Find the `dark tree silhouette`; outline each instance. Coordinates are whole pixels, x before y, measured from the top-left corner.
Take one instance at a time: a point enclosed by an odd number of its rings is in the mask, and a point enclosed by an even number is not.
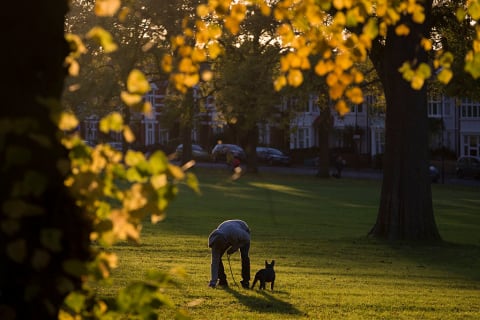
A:
[[[89,245],[89,222],[77,206],[64,185],[64,180],[69,167],[67,155],[59,140],[60,136],[55,122],[60,110],[60,98],[66,73],[63,60],[70,50],[64,38],[64,17],[68,9],[68,0],[46,2],[40,1],[18,1],[10,3],[8,9],[3,11],[2,16],[4,46],[1,52],[3,81],[2,107],[0,111],[0,151],[1,175],[0,202],[0,319],[55,319],[60,305],[67,293],[80,287],[84,271],[81,264],[90,258]]]

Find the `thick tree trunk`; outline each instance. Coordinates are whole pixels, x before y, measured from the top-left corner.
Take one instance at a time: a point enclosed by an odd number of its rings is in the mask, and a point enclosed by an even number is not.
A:
[[[59,133],[52,115],[57,114],[65,75],[64,59],[69,50],[64,38],[64,16],[67,11],[67,1],[60,0],[47,2],[39,1],[28,1],[12,2],[2,16],[2,30],[10,30],[3,35],[4,47],[0,56],[4,81],[2,105],[0,109],[0,160],[2,173],[0,188],[0,222],[0,319],[56,319],[58,310],[64,298],[71,290],[80,289],[83,274],[79,268],[75,275],[65,268],[65,261],[80,263],[90,258],[89,237],[90,225],[64,185],[65,173],[61,168],[68,169],[68,160],[66,152],[59,142]]]
[[[425,87],[421,90],[415,90],[411,88],[410,83],[404,80],[398,69],[406,61],[427,62],[427,57],[419,43],[420,38],[427,36],[427,25],[417,25],[405,20],[410,25],[410,35],[402,37],[396,36],[393,27],[388,32],[383,59],[383,69],[380,73],[384,87],[387,104],[384,164],[384,174],[381,192],[381,199],[376,223],[370,232],[371,236],[392,240],[424,240],[428,241],[440,239],[433,213],[431,187],[428,172],[428,136],[427,93]],[[427,17],[429,13],[427,8]]]

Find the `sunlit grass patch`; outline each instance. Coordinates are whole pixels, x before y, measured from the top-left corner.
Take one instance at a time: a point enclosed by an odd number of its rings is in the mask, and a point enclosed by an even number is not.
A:
[[[141,244],[124,244],[114,247],[122,263],[113,276],[122,284],[141,277],[149,269],[167,270],[179,266],[185,268],[187,277],[179,280],[179,286],[165,289],[179,307],[184,308],[196,319],[436,319],[479,319],[480,314],[480,210],[475,205],[479,190],[474,188],[452,188],[440,185],[433,185],[433,196],[438,226],[446,243],[437,245],[389,244],[370,239],[366,236],[375,221],[381,182],[340,179],[321,180],[313,177],[272,175],[246,176],[233,182],[228,179],[228,170],[211,172],[198,170],[202,191],[201,197],[184,189],[169,209],[167,219],[155,225],[145,222]],[[224,262],[230,286],[228,290],[207,288],[210,266],[210,253],[207,243],[208,234],[224,219],[238,218],[246,220],[252,229],[251,262],[251,275],[264,266],[264,261],[275,259],[277,276],[275,292],[241,289],[234,284],[240,281],[240,257],[235,253],[231,258],[232,279],[227,258]],[[101,293],[108,296],[119,287],[116,282],[115,287],[101,288]],[[171,319],[174,313],[162,310],[160,319]]]

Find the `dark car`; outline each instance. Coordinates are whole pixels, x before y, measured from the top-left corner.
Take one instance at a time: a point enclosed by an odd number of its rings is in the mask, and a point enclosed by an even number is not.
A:
[[[193,160],[200,161],[208,161],[210,158],[210,154],[204,149],[199,145],[195,144],[192,144],[192,156]],[[176,151],[176,159],[181,159],[183,154],[183,144],[181,144],[177,146]]]
[[[269,165],[277,165],[290,166],[292,161],[290,156],[289,156],[285,154],[281,151],[275,148],[267,147],[257,147],[256,150],[257,158],[261,163],[265,163]]]
[[[459,158],[458,159],[456,165],[456,173],[457,177],[461,178],[468,177],[480,178],[480,157],[472,156],[463,156]]]
[[[230,152],[233,157],[238,159],[241,161],[245,161],[246,159],[246,154],[244,150],[240,146],[233,144],[225,144],[221,143],[223,144],[218,144],[212,149],[212,153],[211,156],[213,161],[217,162],[221,162],[221,161],[225,162],[227,159],[227,154]]]

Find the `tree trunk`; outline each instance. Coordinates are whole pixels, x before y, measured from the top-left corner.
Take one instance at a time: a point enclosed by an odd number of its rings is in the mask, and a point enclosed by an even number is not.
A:
[[[397,69],[406,61],[426,62],[428,58],[418,42],[421,37],[428,37],[428,21],[421,25],[415,24],[410,20],[402,22],[407,22],[410,28],[410,35],[401,37],[396,36],[393,26],[388,32],[383,59],[383,69],[379,72],[385,91],[387,107],[385,127],[386,129],[384,163],[384,173],[379,210],[376,223],[370,232],[371,236],[391,240],[417,240],[434,241],[440,239],[433,213],[431,187],[428,172],[428,137],[427,92],[425,86],[420,90],[414,90]],[[430,15],[431,1],[426,10],[426,17]]]
[[[64,183],[66,173],[59,168],[68,169],[68,156],[59,141],[58,128],[52,119],[57,116],[65,74],[64,59],[69,50],[64,38],[64,16],[67,11],[67,1],[46,1],[10,2],[9,14],[2,14],[2,30],[10,30],[4,34],[4,48],[0,54],[3,75],[6,80],[0,114],[0,159],[2,174],[0,189],[0,202],[2,206],[0,213],[0,314],[2,319],[55,319],[65,296],[72,290],[80,288],[84,275],[79,267],[75,276],[65,269],[65,261],[80,264],[90,258],[89,237],[90,225],[84,214],[75,203]]]
[[[321,107],[319,118],[316,122],[316,126],[318,130],[319,144],[318,166],[318,170],[316,176],[322,178],[326,178],[330,177],[330,163],[329,140],[329,136],[331,131],[333,127],[333,118],[331,112],[330,105],[325,105]]]

